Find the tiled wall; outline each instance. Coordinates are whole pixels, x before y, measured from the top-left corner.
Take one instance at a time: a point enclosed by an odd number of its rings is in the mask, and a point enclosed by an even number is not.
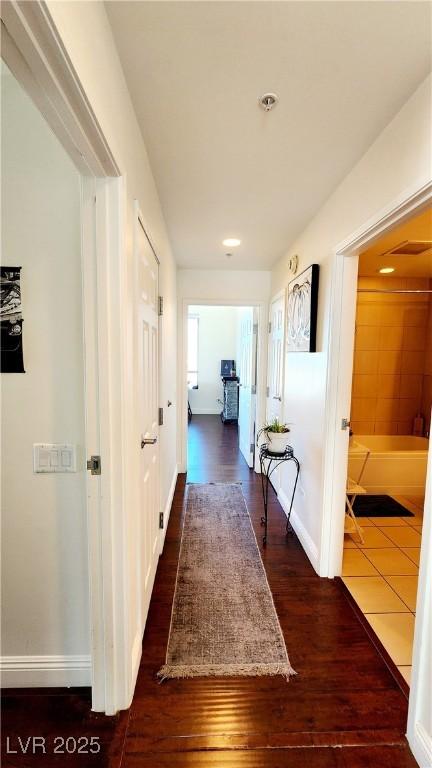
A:
[[[423,407],[425,360],[430,311],[429,294],[407,294],[359,293],[357,306],[351,420],[354,434],[412,434],[413,418]],[[429,288],[429,279],[409,278],[378,277],[374,278],[359,278],[358,288]]]
[[[426,337],[426,346],[424,364],[424,374],[423,381],[422,402],[421,408],[425,417],[427,434],[429,434],[430,430],[430,422],[432,402],[432,296],[431,294],[429,304],[429,310],[428,323]],[[430,287],[432,290],[432,278],[430,281]]]

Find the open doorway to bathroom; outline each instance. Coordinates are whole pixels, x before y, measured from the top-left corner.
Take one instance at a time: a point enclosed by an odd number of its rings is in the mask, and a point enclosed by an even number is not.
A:
[[[189,304],[187,315],[187,378],[188,400],[188,456],[187,465],[188,479],[193,482],[208,480],[217,482],[220,475],[226,477],[228,472],[233,481],[240,481],[243,475],[254,467],[256,422],[258,309],[250,307]]]
[[[359,259],[350,424],[351,428],[348,469],[346,517],[342,576],[344,584],[405,685],[410,686],[412,655],[429,443],[432,394],[432,209],[429,208],[384,235],[360,254]]]

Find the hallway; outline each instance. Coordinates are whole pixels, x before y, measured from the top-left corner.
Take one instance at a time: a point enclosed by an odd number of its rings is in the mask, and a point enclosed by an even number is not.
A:
[[[143,645],[143,655],[131,711],[110,719],[89,713],[87,700],[77,691],[33,694],[32,702],[24,690],[6,698],[3,723],[3,739],[8,735],[52,734],[103,735],[104,747],[100,755],[63,755],[61,765],[106,766],[113,768],[153,768],[195,766],[266,768],[309,766],[319,768],[415,768],[405,740],[407,701],[353,612],[338,582],[317,578],[295,536],[285,539],[283,513],[274,495],[271,499],[268,546],[262,551],[260,521],[262,507],[260,478],[247,468],[237,449],[237,431],[234,425],[223,426],[218,416],[193,416],[189,431],[189,482],[241,481],[290,656],[298,675],[288,683],[278,677],[175,680],[159,684],[154,676],[165,658],[180,541],[186,476],[179,476],[163,555],[160,559]],[[40,765],[40,756],[4,756],[4,767]],[[43,766],[57,765],[58,756],[45,754]]]
[[[236,422],[223,424],[219,416],[210,415],[194,415],[189,423],[188,434],[188,464],[187,481],[191,483],[222,482],[241,482],[247,487],[254,479],[254,473],[250,471],[238,447],[238,430]]]

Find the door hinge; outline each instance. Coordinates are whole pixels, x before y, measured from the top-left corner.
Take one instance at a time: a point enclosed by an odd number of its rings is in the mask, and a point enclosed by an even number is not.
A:
[[[266,388],[266,396],[269,397],[270,395],[270,388],[268,385]]]
[[[159,527],[162,531],[164,527],[164,514],[165,513],[161,512],[159,514]]]
[[[256,395],[257,389],[255,384],[251,386],[251,393],[252,395]]]
[[[254,447],[255,449],[254,443],[251,443],[250,446],[250,453],[254,453]]]
[[[341,423],[341,430],[345,430],[349,429],[350,425],[350,420],[347,418],[342,418]]]
[[[272,325],[270,321],[268,324],[268,332],[269,334],[271,333]]]
[[[87,468],[91,473],[93,475],[101,475],[101,457],[97,455],[92,455],[88,461],[87,459]]]
[[[164,310],[163,303],[163,296],[159,296],[158,299],[158,315],[161,316],[163,315],[163,308]]]
[[[162,426],[164,423],[164,416],[163,407],[159,407],[158,412],[158,422],[159,426]]]
[[[255,323],[253,326],[253,333],[255,336],[258,332],[258,323]]]

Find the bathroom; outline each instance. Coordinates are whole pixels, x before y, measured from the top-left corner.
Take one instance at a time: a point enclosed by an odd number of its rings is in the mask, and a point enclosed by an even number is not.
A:
[[[385,235],[359,256],[353,376],[350,421],[351,431],[349,455],[344,553],[342,576],[345,586],[371,628],[380,651],[386,655],[394,673],[406,688],[410,685],[411,665],[426,474],[431,423],[432,385],[432,210],[428,208]]]

